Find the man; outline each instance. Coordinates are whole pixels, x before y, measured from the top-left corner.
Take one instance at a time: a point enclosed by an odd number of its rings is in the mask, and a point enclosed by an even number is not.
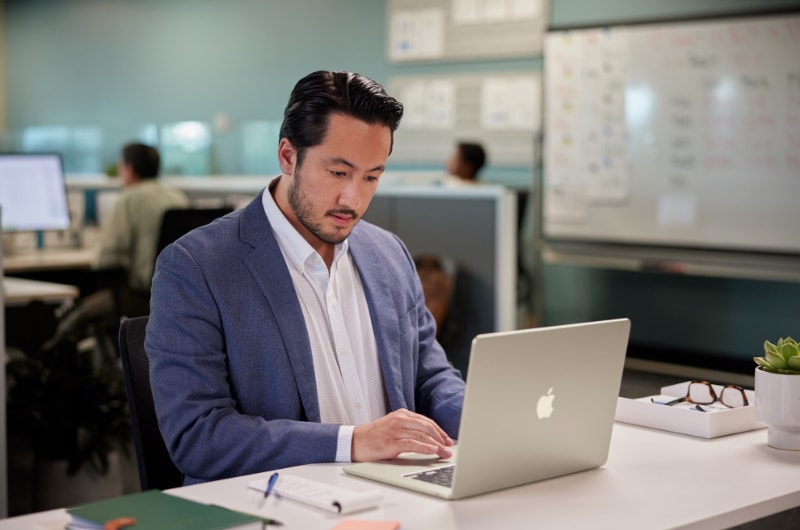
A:
[[[486,163],[486,154],[484,148],[479,143],[462,142],[458,142],[455,149],[447,162],[447,172],[451,175],[458,178],[463,182],[473,183],[477,181],[477,176],[479,172]]]
[[[160,254],[154,278],[146,345],[160,429],[172,457],[188,484],[306,463],[362,461],[390,458],[409,451],[447,457],[458,430],[465,383],[450,365],[435,338],[436,329],[408,251],[396,236],[358,219],[366,212],[391,151],[393,134],[402,116],[402,105],[371,80],[355,73],[316,71],[296,84],[285,110],[278,149],[281,173],[247,206],[178,240]]]
[[[122,148],[118,165],[118,172],[123,190],[114,205],[110,219],[102,225],[99,249],[95,265],[99,268],[120,266],[127,270],[128,285],[133,293],[144,299],[145,311],[133,311],[139,314],[146,314],[146,303],[151,285],[157,242],[164,212],[169,209],[188,207],[189,201],[186,195],[181,191],[158,181],[160,166],[160,155],[154,147],[138,143],[129,143]],[[131,304],[140,305],[131,298],[125,297]],[[131,317],[130,311],[125,312]]]

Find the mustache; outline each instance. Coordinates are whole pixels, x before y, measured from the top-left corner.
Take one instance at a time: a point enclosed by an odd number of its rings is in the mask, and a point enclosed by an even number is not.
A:
[[[349,216],[355,219],[358,217],[355,211],[350,209],[337,209],[335,210],[330,210],[326,213],[329,215]]]

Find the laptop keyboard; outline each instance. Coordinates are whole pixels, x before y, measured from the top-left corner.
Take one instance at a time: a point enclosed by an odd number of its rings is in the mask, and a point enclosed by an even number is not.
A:
[[[454,464],[423,471],[407,474],[406,477],[446,487],[451,487],[455,465]]]

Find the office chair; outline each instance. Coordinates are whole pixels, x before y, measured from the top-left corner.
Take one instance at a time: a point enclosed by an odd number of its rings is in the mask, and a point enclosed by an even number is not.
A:
[[[118,316],[115,295],[111,288],[105,288],[81,298],[59,316],[55,332],[51,338],[42,344],[42,350],[50,350],[64,343],[80,344],[85,339],[90,338],[94,339],[94,347],[99,357],[97,361],[104,365],[114,364],[117,357],[117,345],[114,339],[117,332],[117,326]]]
[[[193,229],[204,225],[234,210],[230,207],[220,207],[218,208],[182,208],[170,209],[164,212],[156,252],[156,258],[165,247]]]
[[[172,461],[170,457],[158,427],[152,395],[149,374],[149,363],[145,353],[144,344],[146,327],[149,317],[141,316],[122,320],[119,336],[119,346],[124,375],[130,413],[141,488],[143,492],[152,488],[161,490],[181,486],[183,481],[183,476]]]

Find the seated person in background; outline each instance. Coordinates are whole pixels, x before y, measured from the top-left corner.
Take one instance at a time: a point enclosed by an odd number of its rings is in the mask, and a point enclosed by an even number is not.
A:
[[[459,426],[465,385],[437,342],[435,320],[427,309],[413,259],[398,237],[361,219],[372,200],[391,151],[393,136],[402,116],[402,105],[372,80],[354,73],[317,71],[297,82],[286,105],[277,153],[281,171],[249,205],[170,244],[157,259],[145,347],[150,363],[152,390],[160,428],[170,454],[188,484],[309,463],[364,461],[392,458],[407,451],[448,457]]]
[[[435,319],[437,326],[437,340],[444,350],[449,361],[460,373],[466,379],[472,336],[471,331],[474,324],[474,316],[467,278],[464,271],[450,257],[422,253],[414,256],[414,260],[421,283],[427,307]]]
[[[484,149],[479,143],[459,142],[448,161],[446,167],[448,174],[457,178],[466,183],[473,183],[477,182],[477,175],[486,163],[486,154]]]
[[[156,250],[163,214],[167,209],[189,207],[189,199],[182,191],[159,182],[157,178],[160,170],[160,155],[154,147],[138,143],[128,143],[121,151],[119,163],[119,176],[123,190],[115,203],[109,220],[102,225],[98,254],[95,263],[96,268],[122,267],[127,271],[128,284],[121,296],[122,313],[128,316],[147,314],[147,305],[152,278]]]
[[[445,260],[436,255],[426,254],[420,254],[413,257],[422,286],[427,308],[434,317],[437,327],[437,339],[439,338],[449,312],[453,290],[453,273],[447,269]]]

